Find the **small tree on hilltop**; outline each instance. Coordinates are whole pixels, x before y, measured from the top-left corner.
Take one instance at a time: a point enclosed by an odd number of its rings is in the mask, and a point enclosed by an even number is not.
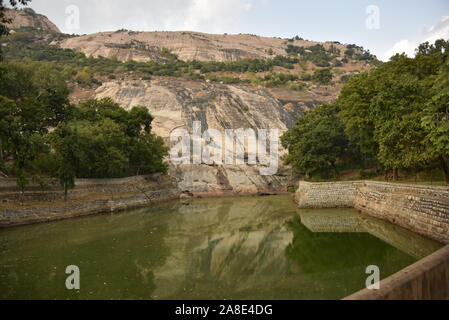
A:
[[[313,76],[313,80],[320,84],[327,85],[331,83],[333,78],[332,72],[331,70],[327,68],[328,69],[320,69],[315,71]]]

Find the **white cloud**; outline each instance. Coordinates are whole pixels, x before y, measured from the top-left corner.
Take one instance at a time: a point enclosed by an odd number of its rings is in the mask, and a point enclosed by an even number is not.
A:
[[[186,1],[187,5],[183,10],[171,12],[170,15],[164,18],[164,26],[168,29],[175,30],[173,29],[181,30],[200,31],[206,27],[211,32],[225,32],[227,27],[236,21],[237,18],[244,12],[250,10],[251,4],[245,0],[220,0],[216,1],[204,0],[189,0],[191,1]]]
[[[417,45],[415,42],[407,40],[402,40],[398,42],[397,42],[393,47],[384,54],[384,60],[386,61],[388,60],[397,53],[405,53],[409,56],[413,56],[417,47]]]
[[[65,10],[68,5],[77,5],[80,9],[80,29],[76,33],[91,33],[103,31],[111,31],[123,28],[140,31],[165,30],[185,30],[209,32],[237,32],[240,16],[251,9],[251,0],[129,0],[125,2],[121,0],[52,0],[33,0],[30,6],[39,13],[47,15],[64,32],[72,32],[66,29],[65,24],[66,17]]]
[[[437,24],[426,29],[423,34],[419,37],[413,40],[409,40],[405,39],[398,42],[390,49],[386,51],[383,57],[384,61],[388,61],[391,57],[397,53],[406,53],[409,57],[413,57],[415,54],[415,50],[420,44],[425,42],[434,43],[436,40],[441,39],[449,40],[449,16],[443,16]]]

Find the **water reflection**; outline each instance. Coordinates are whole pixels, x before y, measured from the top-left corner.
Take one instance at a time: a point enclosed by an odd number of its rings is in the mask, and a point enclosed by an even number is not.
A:
[[[359,213],[355,210],[339,209],[321,209],[319,210],[299,210],[301,223],[314,233],[368,233],[415,258],[419,260],[429,255],[442,247],[438,243],[418,235],[412,232],[387,222],[364,215]]]
[[[439,248],[438,244],[396,227],[371,218],[363,217],[351,210],[298,210],[288,196],[261,198],[215,199],[196,200],[187,205],[173,202],[152,208],[115,215],[98,216],[0,231],[0,298],[45,299],[280,299],[335,299],[343,297],[363,287],[366,276],[364,272],[368,264],[380,265],[383,277],[397,271]],[[79,265],[81,272],[81,291],[72,292],[65,289],[65,267],[72,264]]]

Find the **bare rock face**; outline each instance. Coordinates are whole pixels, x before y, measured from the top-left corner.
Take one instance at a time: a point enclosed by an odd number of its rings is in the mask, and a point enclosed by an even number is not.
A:
[[[12,20],[12,23],[8,24],[7,23],[7,27],[13,30],[18,29],[22,27],[30,27],[39,28],[45,31],[48,31],[60,33],[60,29],[45,16],[38,14],[31,8],[26,8],[21,10],[6,10],[6,17]]]
[[[317,104],[327,102],[335,97],[331,95],[321,95],[315,92],[306,93],[299,96],[292,96],[286,97],[279,93],[265,88],[216,84],[176,79],[169,79],[160,78],[149,81],[138,80],[114,81],[106,82],[90,94],[90,98],[103,98],[110,97],[127,110],[135,106],[143,106],[148,108],[150,112],[155,118],[153,125],[154,132],[160,136],[167,139],[172,131],[179,128],[183,128],[191,132],[194,121],[201,122],[202,130],[215,129],[222,131],[226,129],[277,129],[282,133],[294,125],[295,121],[307,110]],[[77,102],[77,97],[72,94],[72,100]]]
[[[135,106],[146,106],[155,118],[153,125],[153,132],[162,137],[170,147],[174,145],[170,141],[170,134],[176,129],[184,129],[192,134],[194,122],[200,123],[202,132],[209,129],[215,129],[224,134],[226,129],[277,129],[281,135],[291,127],[304,112],[317,104],[330,101],[335,96],[316,92],[301,93],[297,96],[259,87],[216,84],[198,81],[187,81],[178,79],[156,78],[150,81],[136,80],[113,81],[107,82],[90,93],[90,98],[111,98],[127,110]],[[260,166],[234,165],[213,166],[204,164],[171,166],[170,175],[175,179],[179,192],[188,191],[196,196],[211,195],[249,195],[278,193],[287,191],[287,186],[292,185],[290,172],[286,172],[279,159],[279,170],[272,176],[261,175]],[[72,96],[72,100],[77,101],[77,96]],[[285,152],[281,147],[280,156]],[[87,98],[84,92],[82,98]]]
[[[178,189],[195,197],[207,196],[235,196],[258,195],[269,195],[283,193],[287,193],[287,187],[293,184],[291,172],[288,168],[281,166],[278,170],[276,174],[268,176],[261,176],[259,166],[237,165],[208,166],[204,165],[185,165],[171,166],[170,174],[173,178]]]
[[[184,107],[188,102],[184,102],[184,99],[180,98],[180,94],[186,93],[180,88],[173,87],[168,83],[164,84],[156,83],[149,81],[130,81],[118,82],[114,81],[105,83],[94,92],[95,98],[99,99],[109,97],[118,103],[127,110],[135,106],[144,106],[148,108],[150,112],[155,118],[153,125],[153,129],[156,134],[164,138],[168,138],[171,131],[176,128],[186,126],[187,111],[193,112],[191,108]]]
[[[97,57],[101,56],[110,58],[115,57],[122,61],[134,60],[139,62],[160,59],[163,47],[177,55],[181,60],[216,61],[235,61],[247,58],[267,58],[286,54],[287,40],[278,38],[262,37],[248,34],[230,35],[207,34],[196,32],[151,32],[117,31],[115,32],[105,32],[82,36],[64,40],[59,45],[63,48],[71,49],[82,52],[89,56]],[[317,42],[298,40],[287,44],[306,46],[317,44]],[[331,47],[331,42],[322,44],[326,47]],[[343,45],[333,44],[334,46],[343,49]]]

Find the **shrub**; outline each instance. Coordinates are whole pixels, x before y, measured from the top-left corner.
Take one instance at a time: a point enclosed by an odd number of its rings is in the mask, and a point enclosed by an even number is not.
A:
[[[312,75],[307,73],[303,73],[301,77],[301,80],[306,81],[311,81],[313,80],[313,76]]]

